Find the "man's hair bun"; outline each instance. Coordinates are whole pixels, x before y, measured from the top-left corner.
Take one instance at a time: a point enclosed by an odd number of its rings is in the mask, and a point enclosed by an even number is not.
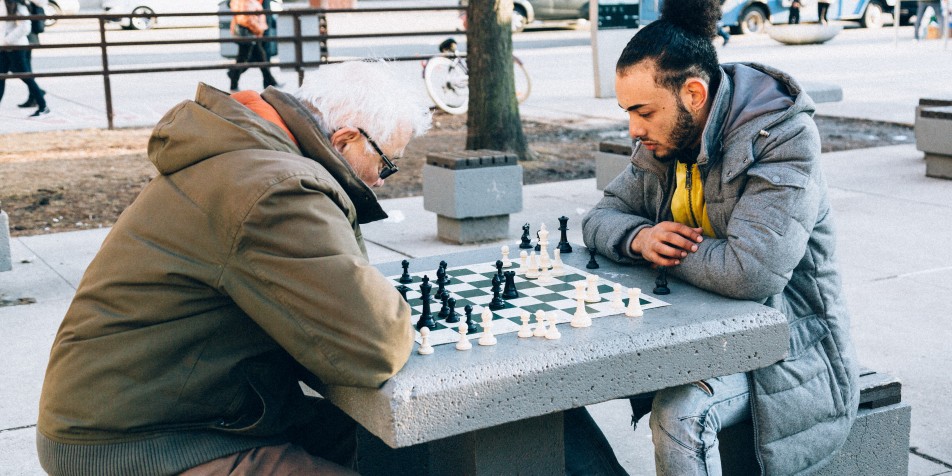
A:
[[[706,38],[712,38],[716,33],[717,24],[721,16],[719,0],[664,0],[660,9],[660,19],[665,20],[687,32]]]

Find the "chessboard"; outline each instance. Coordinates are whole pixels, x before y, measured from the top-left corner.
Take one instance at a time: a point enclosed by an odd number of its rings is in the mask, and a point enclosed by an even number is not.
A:
[[[569,322],[576,311],[577,305],[575,283],[586,279],[590,274],[568,265],[564,265],[564,274],[552,277],[548,284],[540,284],[538,279],[527,279],[524,275],[516,274],[515,283],[520,297],[507,300],[503,309],[493,311],[493,335],[497,335],[518,331],[521,324],[520,313],[524,310],[531,314],[530,325],[536,326],[535,311],[544,310],[548,319],[555,319],[557,323]],[[476,326],[477,332],[468,334],[468,338],[477,338],[484,332],[480,324],[482,311],[492,300],[492,278],[497,272],[494,262],[447,268],[448,283],[445,287],[451,297],[456,299],[455,311],[465,323],[464,309],[467,304],[473,306],[472,323]],[[616,283],[599,277],[597,285],[600,300],[596,302],[586,302],[586,310],[590,318],[624,314],[624,308],[619,310],[611,304]],[[436,316],[443,304],[431,295],[431,313],[436,321],[436,328],[430,331],[429,344],[435,346],[459,341],[458,323],[451,324]],[[422,312],[422,301],[419,289],[423,276],[427,275],[435,291],[436,285],[433,271],[410,273],[413,282],[408,284],[407,300],[412,309],[411,324],[414,328]],[[641,292],[640,303],[643,310],[666,306],[670,304]],[[401,285],[399,281],[400,275],[388,276],[396,288]],[[627,288],[623,288],[622,301],[626,307],[629,302]],[[517,270],[519,263],[513,263],[507,270]],[[416,342],[421,343],[421,335],[416,331]]]

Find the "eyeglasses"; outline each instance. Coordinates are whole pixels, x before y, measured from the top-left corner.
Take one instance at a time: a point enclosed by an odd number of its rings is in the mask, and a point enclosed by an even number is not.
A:
[[[393,163],[376,143],[362,128],[358,128],[358,131],[364,136],[371,146],[381,157],[385,165],[379,174],[380,179],[385,179],[399,171],[399,168]]]

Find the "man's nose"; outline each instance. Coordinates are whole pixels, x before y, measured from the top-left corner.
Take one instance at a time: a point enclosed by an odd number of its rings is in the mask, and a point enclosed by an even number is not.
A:
[[[645,128],[633,120],[629,120],[629,134],[632,139],[643,137],[647,134]]]

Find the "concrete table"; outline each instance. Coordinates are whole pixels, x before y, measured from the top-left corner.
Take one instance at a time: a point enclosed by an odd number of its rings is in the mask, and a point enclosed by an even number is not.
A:
[[[436,347],[433,355],[412,354],[406,366],[380,389],[326,387],[318,390],[375,436],[360,440],[360,470],[362,474],[563,474],[562,411],[712,377],[765,367],[783,358],[788,350],[788,330],[785,316],[761,304],[719,297],[669,277],[672,294],[663,297],[671,306],[647,310],[642,318],[629,318],[622,315],[597,318],[590,328],[577,329],[561,325],[562,339],[551,341],[540,338],[519,339],[515,333],[499,335],[497,345],[459,351],[451,344]],[[600,269],[589,270],[607,279],[651,293],[656,273],[645,267],[623,267],[600,256]],[[452,267],[500,259],[496,246],[471,251],[411,260],[411,270],[436,269],[441,259]],[[564,263],[583,270],[589,258],[584,246],[574,245],[576,252],[563,255]],[[400,262],[378,265],[385,276],[401,274]]]

